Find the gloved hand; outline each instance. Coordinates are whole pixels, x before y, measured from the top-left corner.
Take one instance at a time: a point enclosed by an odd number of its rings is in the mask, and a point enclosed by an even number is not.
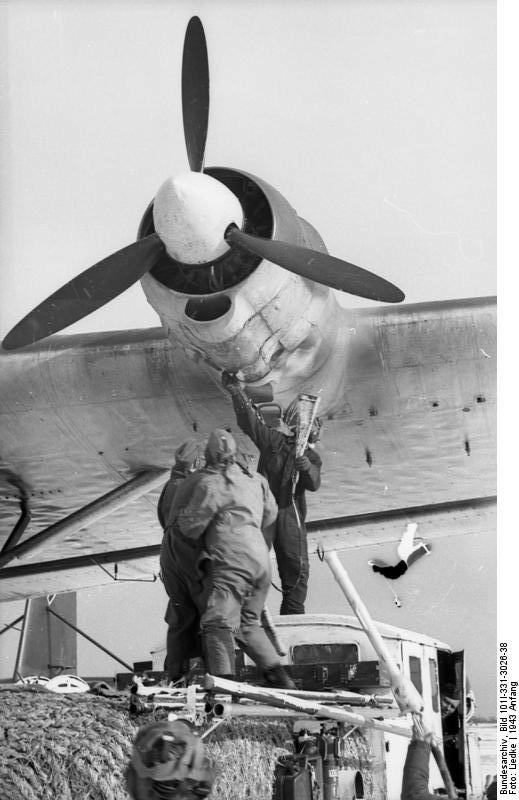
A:
[[[306,455],[303,455],[295,458],[295,466],[297,471],[308,471],[311,467],[311,463],[309,459]]]
[[[421,722],[420,724],[416,724],[419,719],[420,721],[423,715],[416,715],[416,719],[413,720],[412,739],[415,740],[419,740],[423,741],[430,746],[433,746],[437,741],[435,736],[433,732],[428,729],[428,727]]]
[[[240,384],[236,377],[232,374],[226,371],[222,371],[222,385],[231,395],[237,393],[240,389]]]

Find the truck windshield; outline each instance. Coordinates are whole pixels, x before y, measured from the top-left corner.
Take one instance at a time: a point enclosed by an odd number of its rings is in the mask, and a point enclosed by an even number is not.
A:
[[[317,644],[313,643],[311,644],[297,645],[293,647],[292,656],[293,664],[340,663],[358,663],[358,649],[356,644],[348,643],[329,643]]]

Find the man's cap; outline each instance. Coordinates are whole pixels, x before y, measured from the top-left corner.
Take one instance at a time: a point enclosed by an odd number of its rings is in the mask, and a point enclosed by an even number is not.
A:
[[[199,456],[199,446],[197,440],[194,438],[189,438],[179,446],[175,452],[175,463],[177,466],[189,469],[195,464]]]
[[[446,683],[443,688],[441,694],[443,698],[448,699],[455,702],[460,700],[460,691],[454,683]]]
[[[226,430],[222,429],[216,429],[211,432],[208,440],[205,453],[207,461],[212,464],[223,464],[234,460],[235,455],[237,451],[237,446],[234,438],[232,434]]]

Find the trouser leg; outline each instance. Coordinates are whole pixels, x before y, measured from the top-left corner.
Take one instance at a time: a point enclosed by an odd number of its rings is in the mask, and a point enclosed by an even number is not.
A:
[[[270,583],[270,573],[266,572],[258,579],[256,587],[252,587],[251,583],[235,573],[214,578],[206,609],[201,618],[201,626],[205,657],[209,672],[216,675],[235,675],[235,637],[246,654],[260,667],[266,668],[279,664],[279,657],[260,623],[260,617]]]
[[[202,655],[202,651],[199,630],[199,616],[197,610],[194,606],[171,597],[166,611],[165,620],[168,624],[166,661],[165,668],[171,681],[177,680],[189,670],[189,660]]]
[[[235,676],[236,672],[235,659],[235,644],[233,632],[225,628],[208,628],[202,631],[202,638],[205,662],[207,671],[214,676],[227,677]]]
[[[261,624],[261,615],[270,584],[270,570],[259,576],[254,587],[247,588],[244,594],[241,611],[240,628],[236,635],[237,641],[246,654],[260,667],[265,669],[279,664],[279,656]]]
[[[240,629],[236,637],[242,648],[263,672],[263,678],[269,686],[295,690],[296,686],[280,662],[280,658],[273,644],[260,623],[260,616],[263,608],[270,583],[270,571],[269,569],[245,599],[242,608]]]
[[[176,680],[186,674],[189,667],[189,660],[203,655],[200,634],[200,600],[201,584],[197,570],[198,555],[192,548],[185,545],[171,534],[165,533],[162,544],[160,560],[162,581],[169,597],[165,618],[168,627],[165,669],[169,674],[170,680]]]
[[[249,617],[246,611],[242,618],[242,624],[236,636],[236,639],[241,649],[255,662],[257,666],[265,669],[280,664],[280,658],[262,626],[256,616]]]
[[[210,674],[223,676],[235,674],[235,650],[234,635],[239,629],[240,621],[241,599],[231,586],[212,580],[206,607],[201,617],[201,632],[206,666]]]
[[[306,599],[309,573],[309,567],[307,537],[304,523],[298,524],[298,520],[292,507],[279,510],[276,535],[274,542],[274,546],[283,595],[280,614],[301,614],[305,612],[304,604]]]

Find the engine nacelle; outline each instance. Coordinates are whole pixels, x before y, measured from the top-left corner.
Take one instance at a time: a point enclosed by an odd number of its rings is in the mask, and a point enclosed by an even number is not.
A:
[[[158,314],[169,338],[183,346],[187,353],[236,374],[247,383],[273,382],[281,392],[303,376],[309,377],[328,359],[337,334],[337,301],[328,288],[300,277],[252,254],[233,248],[214,262],[202,264],[182,264],[165,255],[161,262],[142,278],[142,286],[148,300]],[[204,171],[227,186],[238,198],[243,210],[245,232],[325,251],[325,245],[316,230],[298,215],[278,191],[265,182],[249,174],[226,168],[209,168]],[[151,203],[141,222],[139,238],[154,232]]]

